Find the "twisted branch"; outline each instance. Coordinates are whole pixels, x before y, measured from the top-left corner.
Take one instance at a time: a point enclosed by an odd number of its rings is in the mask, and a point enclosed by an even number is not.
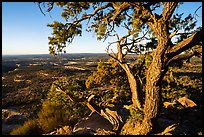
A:
[[[92,95],[88,98],[87,102],[85,98],[78,98],[74,97],[71,93],[66,92],[59,87],[57,87],[56,90],[57,91],[64,93],[70,100],[77,103],[81,103],[86,105],[92,112],[98,112],[96,113],[100,114],[100,109],[96,107],[96,105],[93,106],[93,105],[89,102],[93,99],[94,95]]]

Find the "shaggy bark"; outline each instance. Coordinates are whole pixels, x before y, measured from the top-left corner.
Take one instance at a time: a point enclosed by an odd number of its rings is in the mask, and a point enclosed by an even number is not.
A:
[[[152,26],[151,26],[155,33],[156,33],[158,40],[158,45],[154,53],[153,54],[153,58],[152,62],[149,67],[146,74],[146,90],[145,97],[144,114],[144,118],[141,125],[134,131],[136,135],[137,134],[145,135],[151,132],[154,124],[156,124],[154,122],[156,118],[159,111],[160,106],[161,86],[162,73],[164,62],[164,54],[168,46],[168,34],[167,27],[164,20],[162,19],[160,20]]]

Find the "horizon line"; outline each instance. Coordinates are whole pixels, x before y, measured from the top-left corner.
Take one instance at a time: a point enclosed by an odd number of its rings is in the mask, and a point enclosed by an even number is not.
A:
[[[77,53],[72,52],[74,53],[62,53],[62,55],[71,54],[108,54],[105,52],[89,52],[91,53],[85,52],[80,52],[82,53],[75,52]],[[36,53],[30,54],[26,54],[22,53],[24,54],[2,54],[2,56],[9,55],[50,55],[52,54],[46,53]]]

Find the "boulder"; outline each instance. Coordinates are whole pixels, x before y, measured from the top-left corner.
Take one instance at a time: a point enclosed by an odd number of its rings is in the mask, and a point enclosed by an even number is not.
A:
[[[19,126],[23,125],[24,122],[28,120],[26,116],[21,113],[19,113],[13,110],[6,109],[2,109],[2,134],[4,134],[5,135],[11,133],[9,132],[16,128],[21,127]]]
[[[21,115],[17,115],[19,114],[15,115],[12,115],[6,119],[5,124],[9,125],[13,124],[17,124],[22,125],[27,119],[25,116]]]
[[[85,134],[90,134],[94,135],[95,132],[96,134],[97,129],[102,129],[106,131],[112,131],[114,127],[108,120],[96,112],[92,112],[94,113],[91,113],[88,117],[84,118],[80,121],[74,126],[73,133],[74,135]]]
[[[21,126],[22,125],[15,124],[7,125],[3,123],[2,124],[2,135],[9,135],[9,134],[12,130]]]

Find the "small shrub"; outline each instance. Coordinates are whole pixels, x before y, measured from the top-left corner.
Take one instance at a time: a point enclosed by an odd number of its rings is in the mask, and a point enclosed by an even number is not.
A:
[[[110,70],[110,66],[109,66],[103,62],[101,61],[98,63],[97,70],[96,72],[93,72],[93,74],[89,76],[87,80],[86,81],[86,87],[89,88],[93,87],[97,85],[99,85],[108,84],[111,77],[110,78],[111,73]]]
[[[89,114],[90,110],[84,105],[76,102],[72,102],[65,94],[61,92],[56,90],[57,87],[61,87],[65,92],[68,92],[77,98],[81,98],[83,95],[83,87],[84,89],[83,81],[78,80],[76,79],[72,79],[65,78],[57,80],[52,84],[52,85],[49,92],[48,91],[47,97],[42,103],[42,108],[40,112],[38,114],[38,120],[40,125],[43,130],[44,133],[47,133],[55,129],[66,125],[71,126],[75,125],[78,120],[79,119]]]
[[[86,87],[89,88],[100,86],[104,86],[113,85],[114,89],[113,87],[114,94],[115,96],[119,96],[124,95],[124,97],[129,96],[130,90],[128,80],[125,72],[121,66],[116,62],[110,59],[109,58],[108,64],[101,61],[98,63],[97,70],[90,75],[86,81]]]
[[[150,55],[146,55],[145,60],[145,67],[148,68],[152,61],[153,57]]]
[[[37,135],[41,134],[41,130],[37,121],[38,120],[29,120],[25,122],[22,126],[15,129],[11,131],[10,135]]]
[[[199,134],[197,135],[202,135],[202,131],[201,131],[197,133]]]
[[[68,120],[68,118],[65,110],[61,108],[63,107],[59,104],[53,103],[55,102],[51,102],[47,100],[44,103],[43,101],[43,105],[41,110],[38,114],[38,121],[40,125],[40,126],[43,130],[44,133],[47,133],[62,125],[65,125]]]
[[[97,132],[93,135],[116,135],[116,133],[111,131],[106,130],[98,128],[96,131]]]
[[[59,129],[57,129],[57,134],[60,135],[71,135],[72,134],[72,130],[73,130],[71,126],[65,126]]]
[[[130,118],[132,121],[136,121],[141,122],[143,119],[143,113],[138,109],[133,106],[131,106],[130,109]]]

